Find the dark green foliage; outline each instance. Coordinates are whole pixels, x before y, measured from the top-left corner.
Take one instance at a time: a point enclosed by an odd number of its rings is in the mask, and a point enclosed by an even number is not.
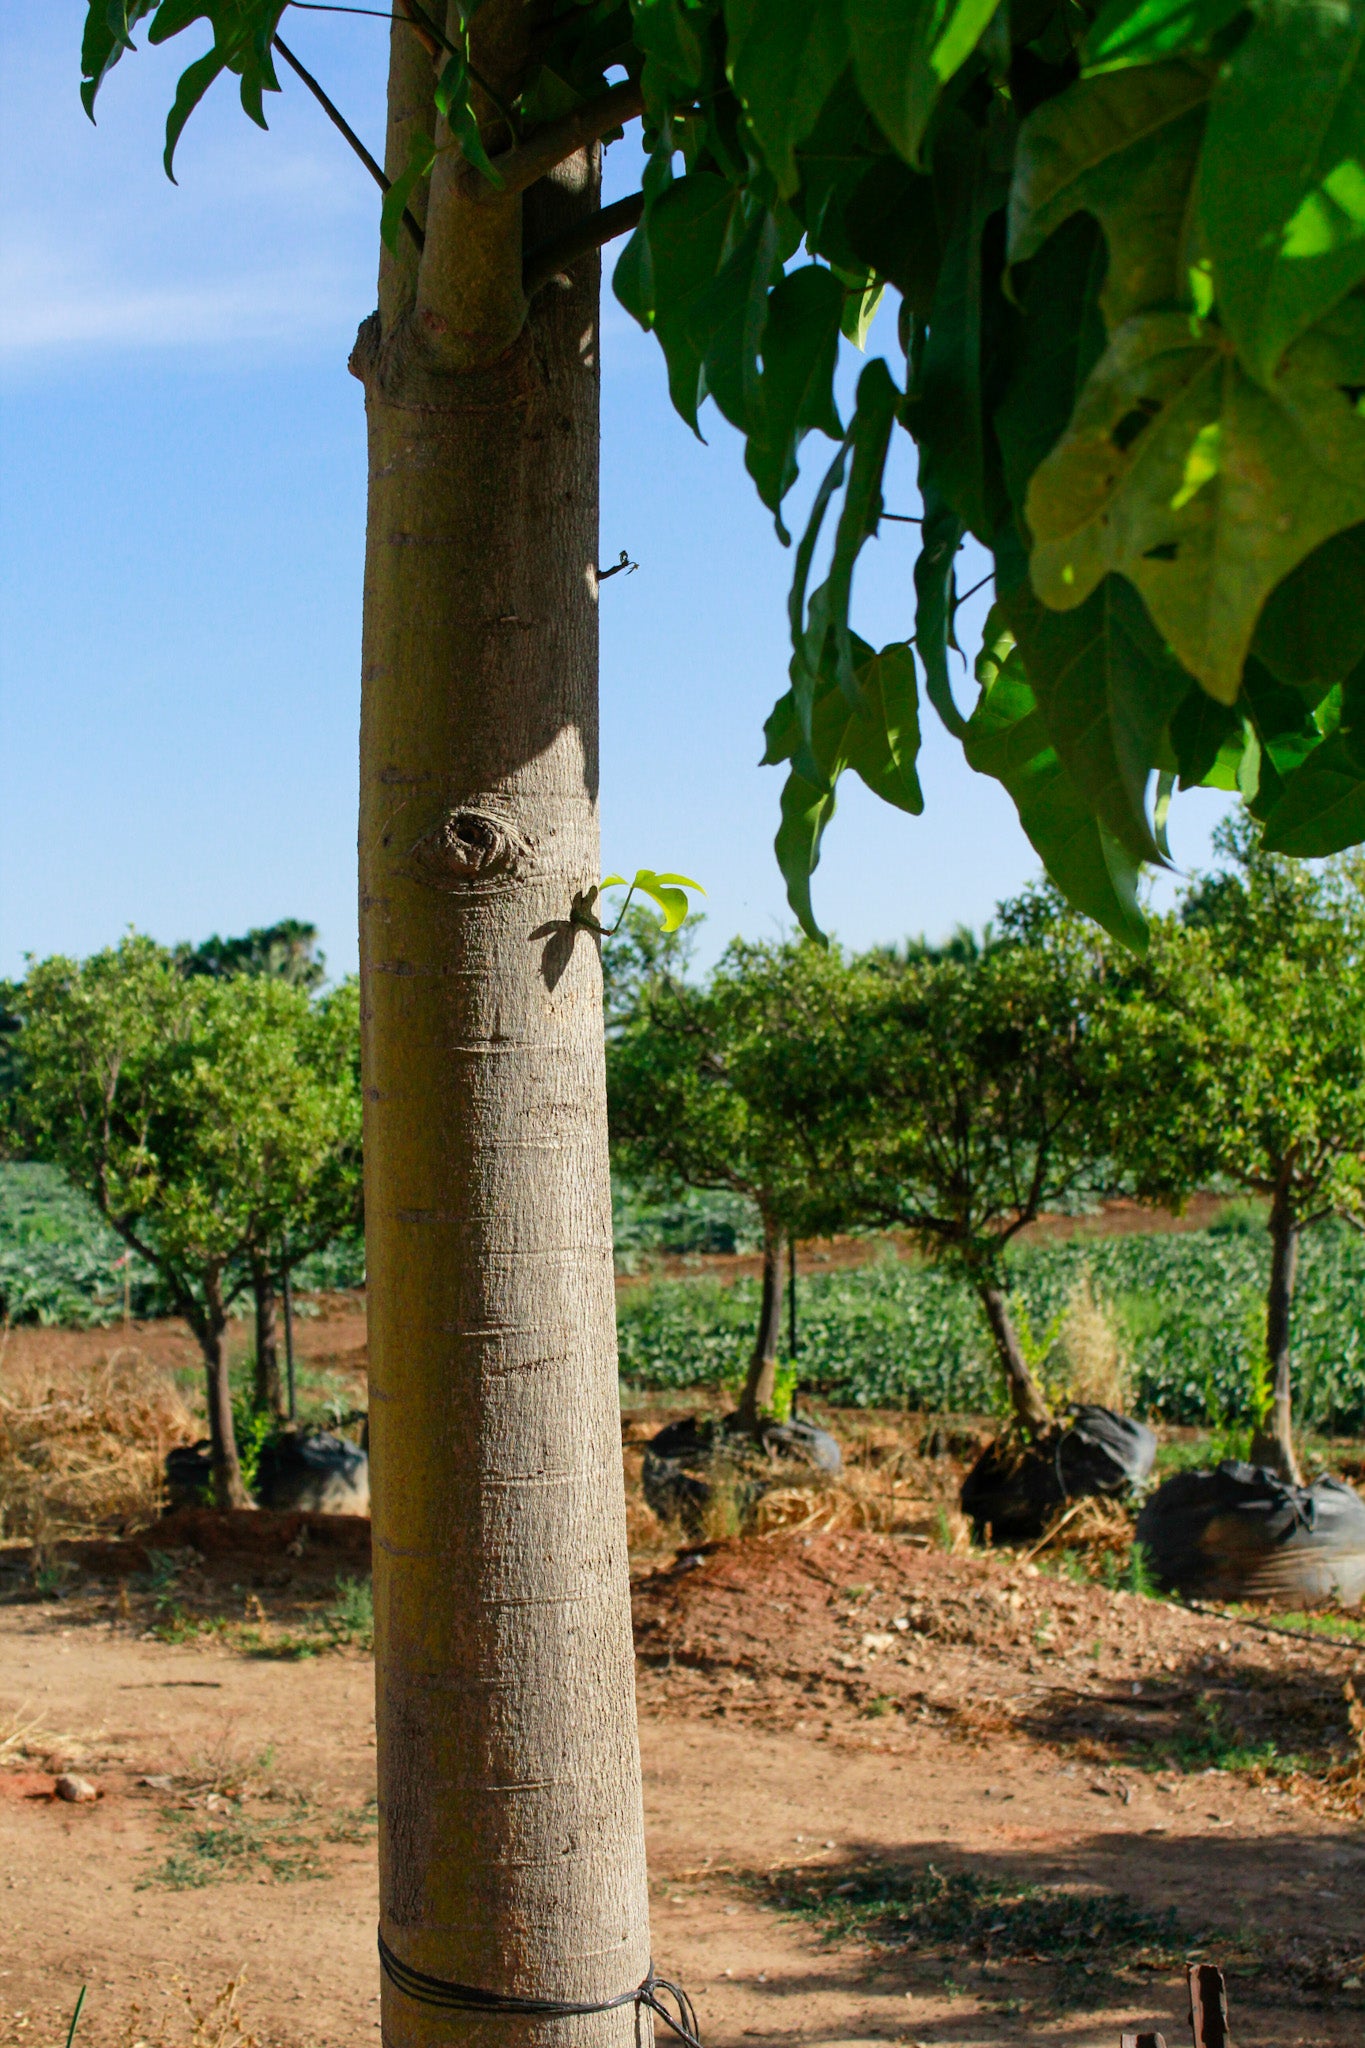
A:
[[[220,977],[235,974],[269,975],[306,990],[318,989],[326,979],[325,956],[316,951],[318,930],[311,924],[291,917],[267,927],[252,929],[240,937],[222,939],[215,935],[196,946],[181,945],[174,948],[174,958],[184,974]]]

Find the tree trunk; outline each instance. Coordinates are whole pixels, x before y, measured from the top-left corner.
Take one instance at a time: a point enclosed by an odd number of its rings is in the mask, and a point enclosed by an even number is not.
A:
[[[254,1401],[257,1411],[267,1411],[279,1420],[284,1413],[279,1361],[274,1277],[267,1265],[257,1264],[251,1269],[255,1311],[255,1344]]]
[[[1004,1374],[1015,1420],[1027,1435],[1036,1438],[1053,1427],[1053,1419],[1025,1359],[1009,1314],[1003,1290],[991,1279],[977,1281],[977,1289]]]
[[[755,1430],[764,1414],[772,1410],[781,1325],[783,1234],[774,1223],[765,1216],[764,1227],[762,1294],[758,1328],[738,1411],[739,1420],[746,1429]]]
[[[207,1312],[195,1325],[206,1367],[206,1392],[215,1505],[221,1508],[238,1508],[252,1505],[244,1483],[236,1444],[224,1334],[226,1320],[214,1284],[206,1286]]]
[[[1272,1408],[1268,1417],[1259,1418],[1251,1449],[1252,1462],[1268,1467],[1293,1484],[1303,1483],[1293,1441],[1290,1334],[1297,1259],[1298,1233],[1287,1191],[1278,1191],[1272,1201],[1269,1224],[1272,1241],[1272,1263],[1267,1299],[1266,1326],[1266,1358],[1273,1374]]]
[[[451,366],[470,336],[433,311],[405,253],[381,271],[381,313],[362,328],[351,367],[365,381],[370,455],[361,742],[360,898],[368,1300],[382,1938],[403,1965],[492,1993],[592,2002],[633,1990],[647,1973],[649,1944],[617,1388],[600,959],[592,935],[570,920],[575,901],[598,882],[597,565],[598,263],[583,263],[571,288],[542,292],[519,336],[483,366]],[[385,2047],[626,2048],[638,2038],[634,2007],[563,2021],[451,2014],[417,2001],[384,1976]],[[528,195],[528,241],[596,204],[596,151]],[[407,118],[432,81],[413,83],[412,36],[394,28],[388,164],[402,167]],[[423,263],[445,261],[434,178]],[[495,3],[475,19],[481,35],[511,16]]]

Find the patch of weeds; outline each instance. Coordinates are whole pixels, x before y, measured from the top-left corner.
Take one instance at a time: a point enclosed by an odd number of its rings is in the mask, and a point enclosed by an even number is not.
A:
[[[240,1881],[264,1876],[283,1883],[322,1877],[325,1871],[310,1837],[290,1821],[249,1818],[237,1813],[213,1818],[167,1810],[161,1817],[177,1833],[176,1845],[160,1867],[139,1881],[138,1890],[156,1886],[173,1889],[200,1888],[218,1882]]]
[[[373,1648],[374,1616],[372,1586],[368,1579],[340,1576],[336,1582],[336,1596],[323,1617],[323,1622],[333,1642],[369,1650]]]
[[[1131,1547],[1127,1569],[1125,1576],[1127,1590],[1141,1597],[1155,1599],[1162,1597],[1163,1590],[1153,1572],[1147,1547],[1135,1541]]]
[[[45,1599],[59,1597],[76,1573],[77,1567],[72,1561],[35,1556],[31,1571],[33,1588],[40,1598]]]
[[[336,1815],[323,1837],[328,1843],[366,1844],[373,1840],[377,1827],[377,1801],[371,1798],[358,1808]]]
[[[1192,1715],[1184,1719],[1172,1738],[1152,1745],[1147,1761],[1149,1768],[1171,1768],[1188,1774],[1210,1770],[1255,1775],[1289,1775],[1312,1768],[1308,1759],[1296,1754],[1283,1754],[1272,1740],[1250,1742],[1228,1722],[1222,1705],[1205,1693],[1195,1701]]]
[[[1166,1970],[1181,1962],[1189,1946],[1173,1910],[1152,1914],[1125,1895],[1054,1885],[1020,1883],[971,1870],[946,1871],[931,1863],[924,1866],[868,1866],[841,1880],[838,1870],[775,1872],[753,1880],[766,1899],[818,1925],[830,1943],[856,1939],[884,1951],[931,1950],[941,1962],[1046,1965],[1060,1972],[1050,1994],[1057,2005],[1079,2005],[1092,1998],[1086,1979],[1133,1969]],[[1096,2001],[1110,1995],[1096,1986]]]
[[[882,1718],[894,1712],[896,1703],[892,1697],[885,1695],[875,1695],[863,1706],[862,1713],[864,1718]]]
[[[1328,1640],[1365,1644],[1365,1622],[1354,1620],[1341,1613],[1307,1612],[1276,1613],[1275,1626],[1294,1629],[1320,1636]],[[1235,1608],[1231,1612],[1237,1613],[1243,1611]]]

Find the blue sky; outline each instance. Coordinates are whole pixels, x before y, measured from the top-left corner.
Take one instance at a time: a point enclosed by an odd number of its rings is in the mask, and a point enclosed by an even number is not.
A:
[[[317,922],[333,970],[353,967],[356,750],[364,483],[362,392],[345,368],[354,329],[373,304],[378,194],[293,78],[271,104],[268,136],[248,124],[230,90],[216,89],[185,131],[172,187],[159,167],[163,115],[192,39],[127,59],[105,84],[94,129],[76,97],[82,4],[68,0],[37,9],[0,1],[0,975],[20,971],[23,953],[90,952],[132,923],[166,941],[298,916]],[[707,954],[735,932],[771,936],[791,924],[771,850],[781,772],[757,767],[763,719],[786,680],[785,596],[790,564],[743,470],[739,442],[711,410],[704,448],[670,410],[657,348],[608,297],[604,307],[603,562],[627,548],[640,568],[602,588],[603,864],[679,868],[708,885]],[[1003,791],[972,773],[929,713],[921,768],[928,806],[918,821],[888,810],[847,778],[815,884],[825,926],[854,946],[981,921],[1037,868]],[[386,34],[380,22],[295,13],[286,36],[378,150]],[[908,631],[913,528],[887,526],[857,574],[858,629],[878,644]],[[1176,807],[1173,846],[1183,864],[1203,861],[1218,800],[1195,797]],[[637,183],[635,146],[609,153],[611,193]],[[907,443],[887,503],[916,509]]]

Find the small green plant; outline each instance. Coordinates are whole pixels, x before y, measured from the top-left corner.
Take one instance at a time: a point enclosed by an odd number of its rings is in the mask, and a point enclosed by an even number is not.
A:
[[[258,1487],[263,1454],[278,1433],[278,1424],[269,1410],[256,1408],[249,1394],[243,1393],[233,1399],[234,1428],[243,1481],[249,1493],[255,1494]]]
[[[367,1649],[372,1648],[374,1621],[372,1586],[369,1580],[343,1576],[336,1580],[336,1596],[324,1616],[324,1625],[334,1643],[351,1645]]]
[[[167,1810],[161,1818],[175,1832],[177,1845],[158,1868],[140,1881],[137,1888],[198,1889],[218,1882],[260,1879],[289,1882],[319,1878],[325,1874],[310,1834],[286,1819],[252,1819],[236,1813],[204,1823],[198,1816]]]
[[[1160,1598],[1162,1590],[1153,1571],[1147,1546],[1135,1541],[1131,1547],[1127,1570],[1127,1590],[1141,1597],[1152,1599]]]
[[[1190,1774],[1210,1770],[1233,1773],[1288,1775],[1310,1767],[1307,1757],[1284,1754],[1272,1740],[1250,1742],[1228,1722],[1224,1707],[1204,1693],[1195,1701],[1192,1714],[1184,1719],[1172,1740],[1154,1747],[1150,1760],[1152,1766],[1173,1768]]]
[[[784,1423],[790,1418],[793,1402],[799,1382],[799,1369],[796,1360],[778,1365],[775,1372],[772,1402],[768,1413],[775,1422]]]
[[[78,2024],[83,2008],[88,1987],[83,1984],[80,1989],[67,2032],[65,2048],[72,2048]]]
[[[76,1572],[76,1566],[70,1561],[53,1558],[49,1555],[37,1553],[31,1568],[31,1578],[34,1589],[40,1597],[45,1599],[59,1596]]]
[[[862,1711],[864,1718],[883,1718],[894,1712],[896,1703],[892,1697],[880,1694],[872,1697],[863,1707]]]

